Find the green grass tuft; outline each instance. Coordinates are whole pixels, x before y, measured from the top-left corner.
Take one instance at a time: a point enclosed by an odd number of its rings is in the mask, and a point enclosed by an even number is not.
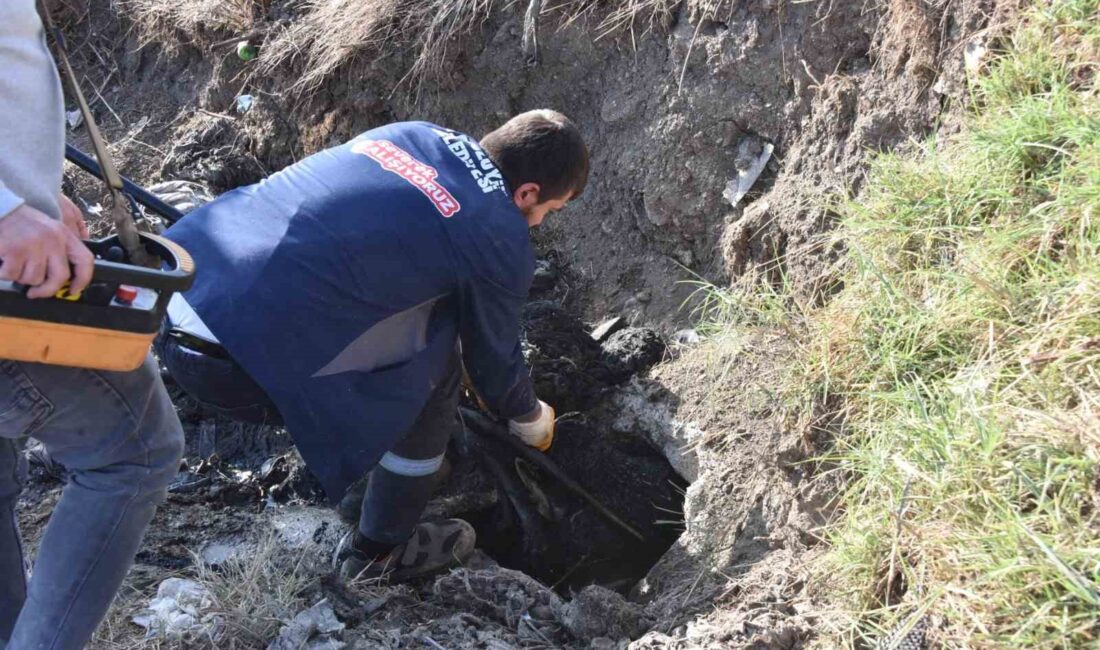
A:
[[[706,334],[736,340],[739,332],[760,327],[788,330],[799,344],[799,369],[782,396],[787,407],[832,409],[835,444],[822,463],[847,479],[840,517],[825,531],[830,550],[817,567],[817,596],[833,610],[823,614],[822,646],[867,647],[924,619],[941,647],[1100,648],[1100,107],[1096,88],[1100,45],[1098,0],[1041,1],[1023,13],[1013,35],[970,82],[974,107],[959,135],[929,140],[908,153],[879,155],[861,196],[838,207],[851,264],[840,293],[819,309],[801,309],[786,288],[722,289],[700,285],[696,314]]]
[[[825,599],[838,610],[827,618],[831,643],[856,645],[883,638],[885,632],[929,615],[941,643],[948,647],[1084,647],[1100,643],[1100,297],[1100,121],[1094,75],[1100,23],[1096,0],[1056,0],[1028,10],[1008,47],[974,83],[975,111],[959,136],[925,144],[917,154],[878,157],[863,195],[844,206],[843,230],[855,265],[842,293],[810,318],[803,384],[816,387],[818,400],[840,399],[844,406],[844,432],[827,460],[849,479],[842,518],[828,531],[831,550],[819,573]]]

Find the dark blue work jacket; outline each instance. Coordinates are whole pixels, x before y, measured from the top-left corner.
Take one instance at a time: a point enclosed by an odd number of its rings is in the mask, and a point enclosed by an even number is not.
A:
[[[335,501],[410,428],[442,374],[460,337],[465,364],[481,396],[504,418],[532,411],[537,403],[519,345],[519,316],[533,277],[534,261],[527,225],[498,169],[472,138],[430,123],[397,123],[366,132],[350,142],[309,157],[256,184],[231,191],[183,218],[166,233],[194,255],[197,281],[184,296],[230,354],[271,396],[308,465]]]

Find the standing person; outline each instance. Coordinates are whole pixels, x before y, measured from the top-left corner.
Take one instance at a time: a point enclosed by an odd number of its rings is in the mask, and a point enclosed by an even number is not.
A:
[[[160,339],[160,354],[176,382],[195,398],[233,417],[258,422],[285,422],[306,462],[334,501],[373,467],[359,509],[359,525],[342,569],[345,576],[387,574],[395,580],[435,573],[466,559],[474,549],[474,530],[464,521],[418,522],[442,469],[448,439],[460,424],[457,413],[463,361],[482,398],[528,444],[544,450],[553,442],[554,410],[537,399],[519,344],[519,317],[533,277],[534,257],[528,230],[582,192],[588,176],[588,153],[576,125],[558,112],[539,110],[518,115],[480,140],[425,122],[390,124],[307,158],[257,184],[232,191],[183,218],[165,234],[189,250],[204,275],[169,307],[170,332]]]
[[[84,647],[115,596],[166,487],[178,469],[183,440],[181,426],[150,356],[140,369],[125,374],[0,360],[0,647],[9,650],[66,650]],[[0,1],[0,271],[0,280],[30,285],[29,299],[48,299],[71,278],[73,292],[85,288],[92,274],[93,257],[79,239],[87,234],[78,208],[60,194],[64,143],[62,94],[58,75],[46,46],[44,30],[33,0]],[[40,440],[55,461],[69,469],[70,476],[43,535],[29,583],[15,509],[27,468],[21,449],[29,436]]]

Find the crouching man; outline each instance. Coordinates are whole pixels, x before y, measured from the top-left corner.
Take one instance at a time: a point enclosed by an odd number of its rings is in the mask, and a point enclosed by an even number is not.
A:
[[[534,261],[528,230],[582,192],[588,176],[588,153],[576,126],[560,113],[538,109],[515,117],[480,140],[428,123],[397,123],[367,132],[345,144],[314,155],[257,184],[232,191],[182,219],[166,233],[192,253],[200,272],[193,288],[171,306],[169,332],[159,340],[160,354],[176,382],[196,399],[242,421],[285,423],[304,459],[334,502],[370,469],[356,533],[341,570],[346,577],[383,575],[399,580],[437,572],[466,560],[476,544],[473,528],[461,520],[417,523],[435,487],[449,437],[461,425],[457,412],[463,361],[480,396],[530,445],[546,450],[553,440],[554,410],[537,399],[519,346],[519,316],[533,277]]]

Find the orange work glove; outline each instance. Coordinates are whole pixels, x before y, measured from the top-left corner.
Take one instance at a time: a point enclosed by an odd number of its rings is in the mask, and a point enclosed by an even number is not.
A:
[[[527,445],[544,452],[548,450],[553,443],[555,424],[555,410],[544,402],[539,399],[539,413],[535,420],[528,422],[522,422],[515,420],[510,420],[508,424],[509,430],[512,434],[520,438]]]

